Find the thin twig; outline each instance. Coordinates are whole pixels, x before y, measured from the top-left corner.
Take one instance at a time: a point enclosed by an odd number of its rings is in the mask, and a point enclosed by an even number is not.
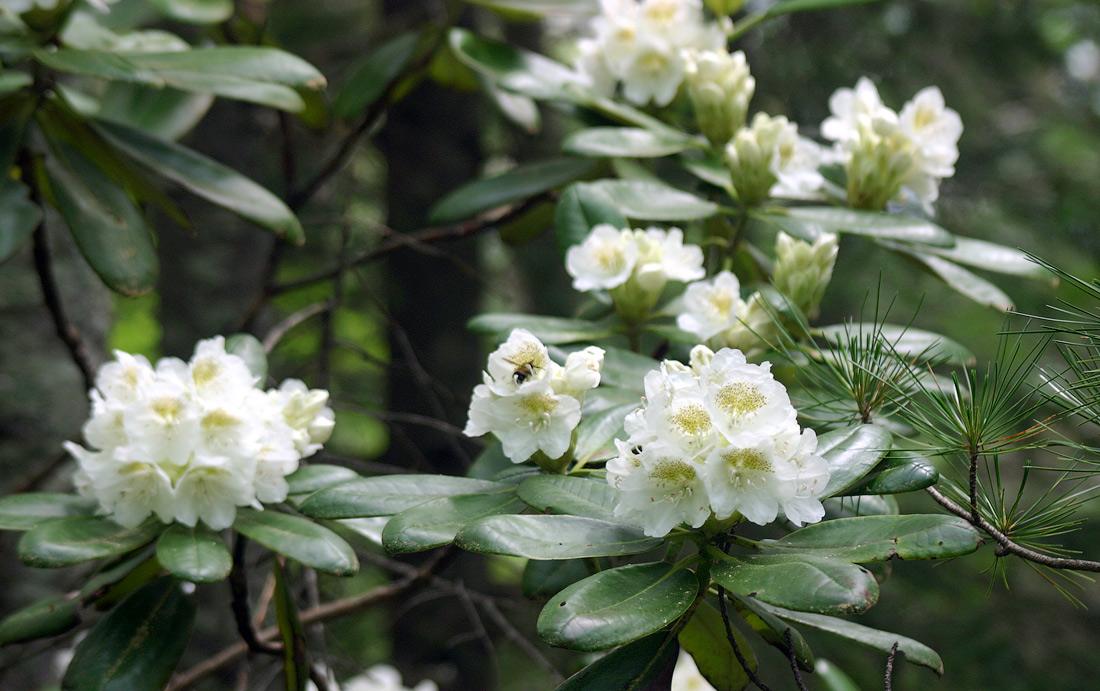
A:
[[[1000,556],[1012,554],[1032,562],[1055,569],[1059,569],[1094,572],[1100,572],[1100,562],[1082,559],[1054,557],[1025,547],[1013,541],[981,516],[972,516],[970,510],[957,504],[939,492],[933,487],[928,487],[925,491],[939,504],[951,513],[967,521],[987,534],[997,543],[996,554]]]
[[[95,385],[95,367],[90,358],[79,330],[67,317],[53,271],[52,262],[44,220],[33,233],[33,254],[34,264],[41,288],[45,304],[51,316],[57,334],[66,347],[72,360],[79,370],[83,379],[85,390],[91,390]]]
[[[726,595],[725,588],[719,585],[718,588],[718,597],[722,619],[725,627],[727,638],[739,663],[746,673],[749,678],[750,682],[757,686],[761,691],[770,691],[770,689],[759,677],[751,667],[740,648],[735,637],[729,615],[725,600]]]
[[[516,629],[500,611],[493,600],[487,597],[481,597],[478,604],[501,630],[507,639],[516,644],[520,649],[546,669],[553,677],[556,683],[564,682],[565,677],[533,644]]]
[[[895,657],[898,649],[898,642],[895,642],[892,647],[887,657],[884,681],[884,691],[892,691],[892,681]]]
[[[298,311],[293,313],[271,328],[262,341],[262,346],[265,353],[269,355],[274,348],[287,332],[317,314],[329,311],[332,307],[332,303],[329,299],[318,303],[314,303]]]
[[[266,643],[258,638],[257,633],[253,626],[248,590],[248,576],[245,560],[247,540],[243,535],[238,535],[233,549],[233,564],[228,580],[232,595],[231,608],[239,635],[249,651],[276,656],[282,655],[282,646]]]
[[[431,428],[456,438],[463,438],[464,434],[462,429],[441,420],[428,416],[410,413],[374,410],[364,406],[341,400],[331,400],[329,405],[335,409],[342,409],[357,412],[374,417],[381,421],[391,423],[403,423],[417,425]]]
[[[784,628],[783,636],[787,646],[787,652],[790,665],[796,684],[800,691],[809,691],[805,684],[798,663],[797,656],[793,642],[792,631],[790,627]]]

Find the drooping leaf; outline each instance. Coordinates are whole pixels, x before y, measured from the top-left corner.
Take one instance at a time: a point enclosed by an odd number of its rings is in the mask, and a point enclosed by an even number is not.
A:
[[[895,634],[874,629],[839,618],[803,612],[798,612],[778,607],[763,605],[770,612],[783,619],[835,634],[885,653],[890,651],[894,643],[898,643],[898,651],[904,653],[905,659],[912,663],[927,667],[942,676],[944,669],[940,656],[930,648],[912,639]]]
[[[525,504],[516,497],[514,486],[489,493],[443,497],[401,512],[388,522],[383,532],[383,545],[390,553],[397,554],[421,551],[450,543],[467,524],[487,516],[517,513],[525,509]]]
[[[162,566],[178,578],[195,583],[212,583],[222,580],[228,575],[232,565],[232,559],[224,540],[216,533],[200,524],[190,528],[181,524],[173,524],[158,538],[156,551],[158,559]]]
[[[309,567],[338,576],[352,575],[358,571],[358,560],[351,546],[332,531],[307,519],[271,510],[260,511],[245,508],[238,510],[233,527],[248,538]]]
[[[1003,311],[1011,310],[1014,304],[1011,298],[995,285],[952,262],[932,254],[900,250],[902,254],[912,258],[918,265],[941,280],[954,290],[977,303]]]
[[[521,581],[521,590],[526,597],[533,599],[543,599],[548,598],[572,584],[588,576],[589,572],[583,560],[532,560],[528,562],[524,570]]]
[[[933,464],[917,452],[895,449],[890,452],[879,464],[860,480],[841,494],[848,495],[887,495],[913,491],[932,486],[939,480],[939,473]]]
[[[156,87],[172,87],[186,91],[204,92],[256,103],[294,112],[302,110],[305,104],[295,89],[319,89],[325,85],[325,78],[313,66],[294,55],[271,47],[245,46],[223,46],[161,53],[133,53],[124,55],[108,51],[63,49],[35,51],[35,59],[52,69],[112,81],[123,81],[146,84]]]
[[[256,382],[255,387],[264,388],[267,372],[267,359],[262,344],[254,336],[244,333],[230,335],[225,341],[225,348],[227,353],[239,356],[244,360]]]
[[[786,657],[790,655],[786,640],[788,631],[798,665],[805,670],[814,670],[814,655],[804,638],[797,629],[781,620],[769,611],[764,604],[752,597],[726,591],[738,613],[747,624],[768,643],[782,651]]]
[[[475,333],[494,334],[501,340],[505,340],[514,328],[525,328],[546,345],[590,341],[608,337],[612,334],[611,329],[605,325],[583,320],[522,314],[490,313],[476,316],[468,322],[468,328]]]
[[[449,35],[449,43],[455,55],[465,64],[495,81],[499,87],[539,100],[587,101],[592,95],[582,76],[562,64],[533,52],[520,49],[510,45],[482,38],[465,29],[453,28]]]
[[[840,493],[853,485],[873,468],[890,451],[892,444],[892,434],[880,425],[857,425],[829,432],[819,437],[817,451],[828,462],[830,473],[829,483],[818,496],[827,497]]]
[[[328,464],[311,464],[302,466],[285,478],[289,486],[288,495],[301,495],[310,494],[343,482],[359,478],[358,473],[347,467]]]
[[[614,510],[619,492],[602,480],[587,479],[575,476],[546,475],[526,479],[520,484],[518,492],[520,498],[531,507],[543,512],[587,517],[608,521],[615,521]]]
[[[296,216],[278,197],[257,183],[228,167],[179,144],[125,126],[103,122],[99,128],[113,144],[132,158],[159,175],[178,184],[199,197],[220,206],[294,244],[304,243],[304,232]]]
[[[233,0],[150,0],[151,5],[166,18],[176,21],[202,25],[219,23],[228,19],[232,16],[234,9]]]
[[[854,681],[835,664],[824,658],[819,658],[816,663],[813,669],[816,677],[821,681],[824,686],[825,691],[861,691]]]
[[[931,247],[921,247],[921,251],[938,256],[949,261],[999,273],[1047,281],[1051,281],[1054,275],[1039,264],[1031,260],[1027,254],[1019,250],[990,242],[956,235],[954,246],[949,248]]]
[[[63,567],[132,551],[149,543],[164,529],[164,525],[153,517],[134,528],[125,528],[106,517],[78,516],[52,520],[41,524],[27,532],[19,542],[18,551],[21,561],[30,566],[45,568]]]
[[[938,514],[914,514],[910,515],[868,516],[830,520],[806,526],[780,539],[764,541],[765,552],[809,554],[852,562],[885,561],[896,556],[901,559],[933,559],[960,556],[975,551],[980,544],[980,536],[968,523],[956,517]]]
[[[954,246],[954,238],[950,233],[933,223],[919,218],[868,211],[861,211],[830,207],[796,207],[784,209],[771,209],[757,217],[785,229],[791,228],[791,234],[804,238],[825,232],[857,234],[879,239],[898,240],[923,245],[950,247]],[[803,230],[791,227],[799,224]]]
[[[208,112],[214,100],[213,94],[188,92],[170,88],[156,88],[146,85],[127,82],[111,82],[100,99],[96,118],[140,130],[152,136],[173,141],[178,140],[193,129]]]
[[[762,602],[795,610],[831,614],[861,613],[871,607],[878,600],[879,588],[874,576],[862,567],[841,560],[796,553],[787,555],[752,555],[719,561],[712,570],[713,579],[732,592],[752,597]]]
[[[876,3],[883,0],[783,0],[771,6],[767,11],[767,16],[778,16],[784,14],[807,11],[833,9],[844,7]]]
[[[663,545],[663,539],[648,537],[638,528],[592,518],[564,515],[499,515],[485,518],[468,524],[460,530],[455,539],[456,545],[466,550],[480,553],[509,555],[536,560],[555,560],[607,556],[622,556],[642,553]]]
[[[681,152],[694,144],[690,139],[667,132],[656,132],[641,128],[611,127],[594,127],[573,132],[563,140],[562,149],[567,153],[581,156],[606,157],[643,158],[661,157]]]
[[[346,80],[337,92],[333,104],[333,110],[337,117],[351,119],[358,117],[370,106],[380,98],[391,83],[406,71],[416,54],[421,36],[415,32],[407,32],[390,39],[365,55],[351,70]]]
[[[465,0],[470,3],[494,9],[507,10],[538,15],[551,14],[555,15],[566,14],[577,14],[588,15],[599,11],[598,1],[594,0]]]
[[[30,74],[25,72],[12,70],[6,70],[0,73],[0,96],[5,96],[31,85],[34,80]]]
[[[462,185],[448,194],[433,206],[428,215],[429,223],[444,224],[468,219],[482,213],[513,203],[523,201],[569,182],[590,172],[596,166],[593,161],[581,158],[562,157],[522,164],[511,170],[491,177],[478,179]]]
[[[133,296],[144,294],[154,288],[159,271],[155,249],[141,214],[126,194],[96,166],[74,149],[59,141],[53,141],[53,155],[46,156],[45,169],[51,193],[83,256],[108,287],[124,295]]]
[[[662,632],[634,641],[604,656],[567,679],[556,691],[658,691],[662,688],[670,688],[672,669],[675,663],[678,647],[668,633]]]
[[[40,208],[29,199],[29,191],[25,185],[18,181],[10,179],[5,175],[0,181],[0,263],[4,262],[17,252],[41,223],[42,215]]]
[[[831,343],[844,343],[854,340],[864,341],[877,332],[898,355],[909,358],[919,358],[932,361],[941,360],[946,363],[964,365],[971,365],[976,361],[972,351],[956,341],[937,333],[895,324],[877,324],[865,322],[832,325],[821,327],[815,331]]]
[[[163,577],[145,585],[130,595],[95,625],[77,648],[62,682],[63,691],[142,691],[165,687],[190,638],[196,609],[193,599],[182,594],[179,582],[170,577]]]
[[[671,221],[690,220],[706,218],[717,213],[718,206],[714,203],[691,194],[658,182],[635,180],[616,180],[606,179],[584,184],[592,186],[607,195],[617,207],[622,214],[631,219],[640,220]]]
[[[526,96],[498,88],[494,83],[488,80],[484,80],[484,88],[487,95],[504,117],[514,124],[522,128],[528,134],[537,134],[541,126],[541,115],[537,103],[532,99]]]
[[[444,497],[460,495],[503,491],[510,488],[501,484],[484,480],[438,475],[403,474],[371,477],[358,477],[317,491],[302,503],[300,510],[306,515],[316,518],[335,519],[393,515],[422,504]]]
[[[699,585],[692,571],[663,562],[645,564],[634,564],[600,572],[570,586],[549,600],[539,616],[537,627],[539,635],[551,645],[584,651],[603,650],[625,644],[659,630],[682,615],[694,600]]]
[[[91,516],[98,508],[98,502],[93,499],[70,494],[46,492],[28,492],[0,498],[0,530],[29,530],[51,519],[80,516]]]
[[[0,646],[30,641],[62,634],[78,626],[82,620],[79,614],[80,601],[76,598],[68,597],[57,597],[40,601],[9,615],[0,622]]]
[[[562,192],[557,204],[554,222],[558,247],[563,255],[572,245],[582,243],[596,225],[609,224],[617,228],[626,228],[628,223],[626,218],[618,209],[608,194],[592,186],[581,183],[571,185]]]
[[[283,645],[284,672],[287,691],[306,691],[309,680],[309,653],[295,602],[287,584],[283,568],[277,562],[273,564],[275,583],[274,599],[277,625]]]
[[[679,634],[680,646],[691,655],[700,672],[716,691],[741,691],[749,682],[749,676],[738,660],[726,634],[725,625],[718,610],[704,602],[697,607],[691,619]],[[738,647],[753,672],[758,668],[756,656],[748,642],[735,627],[730,626]]]
[[[723,189],[732,196],[734,195],[729,169],[725,165],[721,159],[713,156],[698,157],[686,155],[679,157],[680,162],[688,171],[701,180],[707,183]]]

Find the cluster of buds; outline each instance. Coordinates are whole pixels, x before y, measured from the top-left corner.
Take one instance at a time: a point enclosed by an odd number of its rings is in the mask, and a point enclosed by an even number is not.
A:
[[[494,433],[502,443],[504,454],[517,464],[533,458],[541,465],[558,468],[568,461],[568,454],[574,441],[574,431],[579,422],[585,392],[599,385],[605,351],[594,346],[569,355],[563,367],[550,359],[546,346],[527,330],[514,329],[504,344],[490,354],[482,383],[474,389],[464,433],[470,437]]]
[[[723,147],[745,123],[749,104],[755,90],[755,79],[751,76],[744,53],[740,51],[733,53],[722,49],[706,51],[687,51],[686,77],[687,91],[694,108],[696,123],[701,131],[715,147]]]
[[[823,179],[818,169],[822,162],[821,148],[810,140],[798,135],[797,126],[782,116],[773,117],[757,112],[750,126],[739,128],[725,149],[725,162],[730,172],[732,185],[739,201],[746,206],[753,206],[771,197],[805,198],[820,189]]]
[[[601,0],[601,14],[593,21],[594,37],[580,41],[578,47],[580,52],[577,67],[597,90],[608,94],[621,82],[624,96],[632,102],[642,105],[652,102],[659,106],[669,105],[677,93],[686,73],[685,50],[717,50],[725,44],[725,34],[717,24],[705,22],[701,0]]]
[[[846,168],[848,203],[855,208],[881,210],[905,188],[928,210],[938,197],[940,181],[954,174],[954,165],[958,158],[957,144],[962,131],[962,123],[957,112],[946,107],[942,94],[936,86],[923,89],[897,113],[883,104],[874,84],[868,78],[861,78],[854,89],[839,89],[830,99],[831,116],[822,123],[822,135],[835,142],[836,157]]]
[[[566,256],[566,269],[573,278],[573,288],[582,291],[607,290],[618,313],[624,320],[635,323],[641,321],[657,302],[669,280],[686,282],[700,279],[705,275],[702,250],[697,246],[684,243],[681,229],[620,229],[608,224],[600,224],[593,229],[583,242],[570,248]]]
[[[103,366],[97,374],[96,387],[90,392],[92,415],[83,428],[85,439],[96,451],[68,442],[65,447],[79,462],[75,483],[80,494],[97,498],[103,511],[123,526],[134,527],[154,512],[161,521],[194,526],[199,519],[216,531],[233,525],[237,507],[283,501],[289,491],[285,476],[298,468],[300,459],[314,454],[329,437],[334,425],[334,412],[327,407],[328,391],[308,389],[300,380],[286,380],[279,388],[266,391],[254,387],[257,381],[241,357],[226,352],[223,337],[200,341],[190,362],[163,357],[154,367],[143,357],[116,351],[116,360]]]
[[[811,318],[815,316],[823,298],[825,290],[830,283],[839,248],[837,235],[829,233],[820,233],[812,244],[793,238],[781,231],[777,235],[775,248],[777,257],[772,279],[777,289],[805,314]]]
[[[690,367],[668,359],[646,376],[644,405],[624,420],[629,439],[616,442],[620,454],[607,463],[607,482],[621,491],[615,514],[643,525],[646,535],[661,537],[682,523],[698,529],[711,519],[720,522],[744,518],[761,526],[771,522],[782,512],[791,523],[817,522],[825,513],[819,497],[829,480],[828,463],[816,453],[817,439],[812,429],[801,430],[785,388],[771,376],[770,363],[750,364],[739,350],[725,349],[715,353],[703,345],[691,351]]]

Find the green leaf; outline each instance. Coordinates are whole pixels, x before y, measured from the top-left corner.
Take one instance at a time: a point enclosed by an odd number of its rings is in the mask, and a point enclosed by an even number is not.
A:
[[[844,491],[843,495],[888,495],[919,490],[935,485],[939,478],[939,473],[933,464],[917,452],[894,449],[873,469],[859,481]]]
[[[937,514],[915,514],[853,517],[826,521],[804,527],[778,540],[765,540],[763,544],[766,552],[784,553],[790,551],[852,562],[866,562],[885,561],[895,557],[905,560],[946,558],[964,555],[976,551],[981,536],[966,522],[956,517]]]
[[[694,601],[698,587],[695,575],[689,570],[663,562],[635,564],[600,572],[570,586],[552,598],[542,610],[537,623],[538,634],[551,645],[584,651],[604,650],[624,644],[657,631],[680,617]]]
[[[593,97],[583,77],[564,65],[533,52],[517,48],[510,45],[481,38],[462,28],[452,28],[449,35],[449,43],[456,57],[469,67],[493,80],[500,88],[540,100],[587,101]]]
[[[543,512],[558,514],[567,514],[609,521],[616,521],[614,510],[618,500],[618,491],[602,480],[593,480],[575,476],[547,475],[528,478],[521,483],[518,490],[519,497],[531,507]]]
[[[649,372],[658,368],[660,363],[650,357],[619,348],[611,347],[606,347],[604,365],[601,371],[601,385],[615,386],[638,393],[640,397],[644,392],[644,378]]]
[[[143,131],[152,136],[174,141],[179,139],[192,130],[208,112],[214,100],[214,95],[207,93],[193,93],[171,88],[157,88],[145,85],[125,82],[111,82],[100,99],[99,108],[94,117],[108,121]]]
[[[104,517],[80,516],[52,520],[37,526],[25,534],[19,543],[18,550],[20,560],[30,566],[45,568],[63,567],[132,551],[149,543],[163,530],[164,524],[152,517],[135,528],[127,529]]]
[[[1012,310],[1013,300],[994,284],[947,260],[931,254],[902,250],[897,250],[902,254],[912,258],[919,266],[938,278],[957,292],[980,304],[1004,311]]]
[[[830,472],[829,482],[819,496],[825,498],[842,492],[853,485],[873,468],[890,451],[892,444],[892,434],[881,426],[857,424],[846,428],[829,432],[818,438],[817,454],[825,458],[828,463]]]
[[[678,648],[667,633],[661,632],[640,639],[621,647],[602,657],[569,678],[554,691],[656,691],[662,688],[669,688],[672,669],[675,663]]]
[[[813,669],[815,675],[823,684],[825,691],[861,691],[857,684],[835,664],[824,658],[819,658]]]
[[[0,96],[6,96],[23,88],[29,86],[33,83],[33,79],[31,75],[25,72],[12,70],[4,70],[0,72]]]
[[[28,492],[0,498],[0,530],[29,530],[52,519],[81,516],[91,516],[98,508],[98,502],[93,499],[70,494]]]
[[[596,166],[593,161],[581,158],[561,157],[522,164],[504,173],[490,177],[478,179],[462,185],[448,194],[433,206],[428,215],[429,222],[436,224],[445,224],[468,219],[477,215],[506,205],[525,200],[562,185],[590,172]]]
[[[572,155],[600,157],[651,158],[665,156],[681,152],[694,144],[690,139],[667,132],[656,132],[641,128],[607,127],[595,127],[576,131],[565,138],[562,145],[563,151]]]
[[[976,360],[972,351],[956,341],[937,333],[895,324],[877,324],[869,322],[856,322],[821,327],[815,331],[831,343],[847,343],[853,340],[863,343],[874,334],[879,334],[897,354],[907,358],[920,358],[927,361],[941,360],[945,363],[964,365],[972,365]]]
[[[824,232],[857,234],[879,239],[900,240],[912,243],[942,247],[953,247],[955,240],[951,234],[934,223],[919,218],[867,211],[859,211],[830,207],[796,207],[783,209],[770,209],[757,217],[786,229],[794,225],[801,226],[802,230],[792,229],[791,233],[804,238]]]
[[[663,221],[678,220],[692,220],[710,217],[718,212],[718,206],[714,203],[661,183],[636,180],[616,180],[606,179],[586,184],[606,194],[624,215],[630,219]]]
[[[714,580],[732,592],[752,597],[762,602],[800,611],[834,614],[860,613],[870,608],[878,600],[879,588],[874,576],[864,568],[844,561],[806,554],[767,554],[725,559],[716,564],[711,572]]]
[[[365,110],[382,96],[390,84],[407,70],[416,54],[421,38],[417,32],[407,32],[390,39],[367,54],[352,68],[345,82],[336,94],[332,109],[338,118],[353,119],[359,117]]]
[[[883,1],[881,0],[784,0],[774,4],[767,10],[766,15],[772,17],[784,14],[807,11],[833,9],[850,6],[870,4]]]
[[[1053,278],[1052,273],[1039,264],[1031,260],[1025,252],[990,242],[956,235],[954,247],[948,248],[937,248],[921,247],[921,251],[929,253],[954,262],[994,272],[1050,282]]]
[[[0,622],[0,645],[25,642],[58,635],[71,630],[80,624],[81,618],[79,614],[80,600],[74,597],[57,597],[40,601],[9,615]]]
[[[555,15],[568,14],[578,14],[587,15],[596,13],[599,9],[598,1],[594,0],[465,0],[470,3],[494,9],[507,10],[538,15],[551,14]]]
[[[476,316],[468,322],[468,328],[475,333],[493,334],[503,341],[514,328],[525,328],[546,345],[598,340],[612,335],[611,329],[605,325],[583,320],[521,314],[499,313],[490,313]]]
[[[584,517],[563,515],[500,515],[485,518],[468,524],[460,530],[455,539],[456,545],[469,551],[488,554],[500,554],[538,560],[553,560],[608,556],[622,556],[642,553],[663,545],[663,540],[645,536],[641,529],[617,523]]]
[[[289,486],[288,495],[295,495],[310,494],[343,482],[360,478],[359,474],[347,467],[328,464],[311,464],[302,466],[285,478]]]
[[[531,560],[526,564],[521,581],[521,590],[526,597],[533,599],[543,599],[548,598],[570,585],[588,576],[589,572],[582,560],[566,560],[562,561],[546,560]]]
[[[234,9],[233,0],[150,0],[151,5],[166,18],[179,22],[203,25],[223,22],[232,16]]]
[[[639,407],[640,401],[636,401],[588,415],[581,421],[576,430],[576,442],[574,456],[581,461],[610,458],[618,454],[614,442],[614,438],[625,439],[626,435],[623,427],[625,417]]]
[[[383,532],[383,546],[392,554],[411,553],[449,544],[468,523],[493,515],[518,513],[526,507],[516,496],[514,486],[488,493],[444,497],[401,512],[388,522]]]
[[[741,691],[749,682],[749,676],[738,660],[726,634],[725,625],[719,611],[705,602],[699,605],[691,619],[679,634],[679,641],[682,648],[692,656],[700,672],[716,691]],[[731,628],[739,649],[754,672],[758,666],[757,659],[750,645],[735,627]]]
[[[267,359],[262,344],[252,335],[244,333],[237,333],[226,338],[225,345],[226,352],[241,357],[245,362],[253,376],[257,381],[255,385],[259,388],[263,388],[267,373]]]
[[[895,498],[891,496],[867,495],[846,495],[827,498],[822,502],[826,512],[824,521],[840,518],[849,518],[859,516],[893,516],[900,515],[900,510]]]
[[[284,570],[279,563],[275,562],[272,567],[275,578],[274,598],[277,625],[283,645],[284,670],[287,691],[306,691],[309,680],[309,653],[296,605],[287,585]]]
[[[83,256],[108,287],[124,295],[134,296],[146,293],[155,287],[159,269],[152,239],[140,213],[126,194],[96,166],[74,149],[60,141],[52,142],[54,155],[46,157],[45,170],[51,193]]]
[[[46,66],[56,70],[114,81],[123,81],[207,93],[256,103],[295,112],[302,110],[305,104],[295,89],[319,89],[325,85],[325,79],[312,65],[291,54],[274,48],[251,46],[225,46],[163,53],[133,53],[124,55],[105,51],[64,49],[35,51],[35,59]]]
[[[303,244],[304,232],[296,216],[278,197],[257,183],[226,166],[172,141],[158,138],[128,127],[103,122],[98,129],[124,153],[159,175],[178,184],[192,193],[214,204],[220,206],[294,244]]]
[[[558,247],[563,256],[570,246],[583,242],[595,226],[606,223],[620,229],[628,227],[628,221],[618,209],[608,194],[596,188],[582,183],[570,185],[563,191],[558,201],[555,213],[555,228]]]
[[[232,559],[224,540],[216,533],[200,524],[193,527],[188,527],[181,524],[172,524],[158,539],[156,547],[157,557],[162,566],[178,578],[195,583],[212,583],[222,580],[228,575],[232,565]]]
[[[747,624],[768,643],[782,651],[785,657],[789,657],[789,651],[786,640],[786,632],[789,631],[797,662],[802,669],[809,671],[814,670],[814,654],[799,631],[781,620],[769,611],[764,604],[754,598],[727,591],[738,613]]]
[[[496,492],[510,489],[505,485],[485,480],[439,475],[402,474],[370,477],[358,477],[317,491],[302,503],[300,511],[306,515],[316,518],[335,519],[394,515],[442,497],[470,494]]]
[[[234,529],[252,540],[305,565],[323,572],[339,576],[354,575],[358,569],[358,560],[352,548],[341,538],[330,530],[307,519],[271,510],[259,511],[252,509],[238,509]]]
[[[790,611],[779,607],[767,606],[768,611],[783,619],[808,626],[840,636],[888,654],[895,642],[898,644],[898,652],[904,653],[905,659],[912,663],[927,667],[942,676],[944,670],[942,661],[938,654],[930,648],[912,639],[899,635],[870,628],[842,619],[810,613]]]
[[[701,180],[725,190],[733,197],[734,193],[729,170],[720,158],[713,156],[698,157],[680,156],[680,161],[684,168]]]
[[[504,117],[514,124],[520,127],[528,134],[537,134],[541,126],[541,115],[537,104],[532,98],[498,88],[493,82],[485,80],[484,88],[487,95]]]
[[[165,688],[191,636],[196,610],[194,601],[182,593],[179,582],[170,577],[163,577],[145,585],[130,595],[97,623],[77,646],[72,660],[61,683],[63,691],[143,691]]]

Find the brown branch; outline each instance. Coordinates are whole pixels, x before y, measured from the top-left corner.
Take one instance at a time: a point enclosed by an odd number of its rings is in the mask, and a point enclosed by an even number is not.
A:
[[[260,640],[253,626],[251,609],[249,601],[247,569],[245,563],[245,556],[248,539],[238,533],[233,550],[233,563],[228,580],[231,592],[231,608],[239,635],[249,651],[281,657],[283,649],[281,645],[270,644]]]
[[[769,687],[765,684],[750,666],[739,646],[733,631],[725,600],[725,588],[719,584],[718,589],[718,597],[722,619],[725,627],[727,638],[739,663],[746,673],[750,681],[762,691],[770,691]]]
[[[45,304],[51,316],[57,334],[67,349],[72,360],[81,373],[86,391],[95,387],[95,367],[84,344],[80,331],[67,317],[53,270],[53,268],[44,219],[33,234],[33,254],[34,264],[41,288]]]
[[[795,681],[800,691],[809,691],[804,682],[798,663],[797,655],[795,650],[791,627],[784,628],[783,636],[787,646],[787,652],[790,665]]]
[[[894,666],[895,658],[898,648],[898,642],[895,642],[890,650],[887,658],[884,679],[884,691],[892,691]]]
[[[939,504],[949,512],[965,520],[991,537],[997,544],[996,555],[1000,557],[1012,554],[1032,562],[1055,569],[1095,572],[1100,572],[1100,562],[1082,559],[1054,557],[1025,547],[1015,542],[980,515],[973,516],[970,510],[957,504],[939,492],[933,487],[928,487],[925,491]]]
[[[271,328],[262,341],[262,346],[265,354],[269,355],[274,348],[287,332],[310,318],[320,313],[327,312],[332,309],[332,302],[327,300],[312,304],[298,311],[293,313]]]

